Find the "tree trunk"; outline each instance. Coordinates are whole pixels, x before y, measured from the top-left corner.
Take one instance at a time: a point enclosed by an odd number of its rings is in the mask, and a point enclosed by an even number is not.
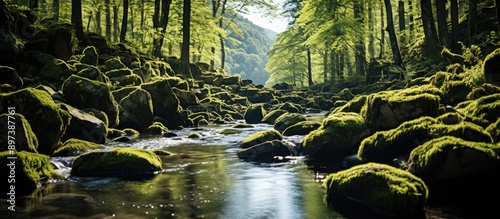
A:
[[[220,3],[220,0],[212,0],[212,15],[214,19],[217,15],[217,11],[219,10]],[[215,65],[216,49],[214,45],[212,48],[211,46],[211,50],[212,58],[210,60],[210,67],[213,71]]]
[[[52,4],[53,12],[53,19],[56,21],[60,20],[59,19],[59,0],[53,0]]]
[[[330,78],[330,82],[334,82],[336,73],[337,70],[338,72],[338,66],[337,68],[339,61],[338,63],[337,56],[338,58],[337,52],[334,51],[336,50],[332,50],[331,52],[330,50],[330,65],[329,70]]]
[[[404,2],[401,0],[398,3],[398,8],[399,26],[399,30],[401,35],[400,40],[401,44],[404,44],[406,40],[405,33],[406,26],[405,21],[405,17]],[[392,13],[392,10],[391,11]],[[389,26],[389,23],[388,24]]]
[[[469,40],[469,44],[472,45],[473,37],[474,36],[476,31],[477,17],[477,6],[478,0],[469,0],[469,8],[468,25],[469,31],[468,36]]]
[[[110,0],[105,0],[105,22],[106,22],[105,26],[106,30],[105,31],[105,35],[108,40],[111,40],[111,21],[110,4]]]
[[[307,53],[308,69],[308,85],[310,88],[313,84],[312,77],[312,66],[311,53],[310,48],[307,48]]]
[[[96,17],[95,21],[96,25],[96,33],[100,34],[102,33],[101,22],[101,12],[100,7],[99,9],[96,13]]]
[[[458,1],[459,0],[450,0],[451,21],[451,43],[450,41],[451,51],[454,53],[460,53],[461,48],[460,47],[458,43],[459,29]]]
[[[495,4],[497,19],[498,30],[500,31],[500,0],[495,0]]]
[[[90,25],[92,18],[93,15],[91,14],[93,14],[91,10],[88,17],[88,20],[86,30],[88,32],[90,32]]]
[[[325,42],[325,50],[323,56],[323,73],[324,83],[328,82],[328,54],[329,56],[328,49],[328,43]]]
[[[383,58],[385,37],[385,23],[383,18],[384,16],[384,6],[382,5],[380,6],[381,22],[381,30],[380,47],[379,59],[381,59]]]
[[[37,0],[29,0],[29,8],[34,11],[37,11],[38,9],[39,1]],[[81,1],[80,4],[81,6]]]
[[[408,15],[409,13],[409,36],[413,36],[414,32],[414,17],[413,4],[412,0],[408,0],[408,6],[409,10]]]
[[[369,43],[368,50],[370,58],[374,58],[375,56],[375,40],[374,31],[375,25],[374,12],[373,5],[374,7],[373,1],[369,1],[369,10],[368,14],[369,26]]]
[[[339,60],[338,77],[339,79],[343,79],[344,77],[345,58],[345,48],[341,48]]]
[[[84,41],[84,33],[83,28],[81,0],[72,0],[72,4],[71,21],[75,28],[75,31],[77,39],[81,42],[80,43]]]
[[[399,48],[394,26],[393,21],[392,11],[391,0],[384,0],[385,5],[386,9],[387,19],[387,30],[389,34],[390,39],[390,43],[393,56],[394,64],[404,70],[405,70],[405,67],[402,60]]]
[[[219,33],[219,38],[221,46],[221,68],[224,69],[225,65],[225,45],[223,36],[220,34]],[[219,22],[219,27],[222,28],[223,26],[223,21],[222,17],[223,17],[225,13],[227,0],[223,0],[222,5],[221,14],[221,18]]]
[[[118,7],[117,5],[113,5],[113,37],[114,42],[118,41],[119,24],[118,19]]]
[[[155,14],[153,20],[154,25],[156,22],[155,29],[161,28],[161,30],[159,34],[159,37],[155,38],[153,44],[154,46],[153,51],[153,55],[157,57],[161,57],[162,55],[162,49],[164,41],[164,38],[166,34],[166,31],[168,24],[170,12],[170,6],[172,2],[172,0],[162,0],[161,3],[161,13],[160,11],[157,7],[157,5],[159,9],[159,1],[161,0],[156,0],[155,3]]]
[[[190,0],[183,0],[183,11],[182,28],[183,34],[182,41],[181,60],[184,72],[187,76],[193,77],[190,70],[189,54],[190,52],[190,23],[191,17],[190,19],[191,9],[191,4]]]
[[[435,1],[436,7],[437,21],[439,38],[441,45],[446,46],[444,47],[449,47],[448,39],[448,35],[447,20],[448,14],[446,8],[446,1],[448,0],[437,0]]]
[[[422,21],[424,32],[426,45],[428,49],[429,49],[433,48],[437,46],[437,34],[432,11],[432,7],[431,0],[422,0],[420,1],[421,5],[421,11]]]
[[[359,35],[357,40],[356,47],[356,52],[355,56],[356,62],[356,74],[359,75],[363,75],[365,74],[366,54],[365,46],[365,42],[363,38],[363,34],[362,33],[360,37]],[[362,28],[364,28],[364,20],[363,18],[364,8],[362,3],[355,1],[354,4],[354,18],[360,23]]]
[[[120,36],[120,42],[126,42],[126,35],[128,23],[128,14],[129,0],[123,0],[123,11],[122,22]]]

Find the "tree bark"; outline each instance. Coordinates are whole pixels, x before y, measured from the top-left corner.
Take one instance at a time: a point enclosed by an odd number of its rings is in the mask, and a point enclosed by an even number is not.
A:
[[[446,0],[437,0],[435,1],[436,7],[437,21],[439,38],[441,45],[446,46],[444,47],[449,47],[448,36],[447,20],[448,14],[446,8]]]
[[[123,11],[122,22],[120,36],[120,42],[126,42],[126,35],[128,23],[128,14],[129,0],[123,0]]]
[[[71,21],[75,28],[75,31],[77,39],[81,42],[80,43],[84,41],[84,33],[83,28],[81,0],[72,0],[72,4]]]
[[[185,74],[190,76],[192,79],[193,77],[190,70],[189,52],[190,54],[190,23],[191,5],[190,0],[183,0],[183,12],[182,27],[183,35],[181,55],[181,60],[183,68]]]
[[[497,19],[498,30],[500,31],[500,0],[495,0],[495,4]]]
[[[307,48],[307,53],[308,69],[308,85],[310,88],[313,84],[312,75],[312,68],[311,53],[310,48]]]
[[[212,0],[212,14],[213,18],[215,18],[219,9],[220,5],[220,0]],[[214,45],[212,48],[211,46],[211,50],[212,58],[210,60],[210,67],[213,71],[215,65],[216,49]]]
[[[160,10],[156,8],[158,7],[159,9],[160,5],[159,0],[155,0],[155,9],[153,21],[155,29],[161,28],[161,30],[158,38],[154,38],[153,44],[154,46],[153,51],[153,55],[157,57],[161,57],[162,55],[162,49],[164,41],[164,38],[166,34],[166,31],[168,24],[170,12],[170,6],[172,2],[172,0],[162,0],[161,3],[161,13]]]
[[[118,7],[117,5],[113,5],[113,37],[114,42],[118,41],[119,24],[118,19]]]
[[[383,58],[385,37],[385,28],[384,30],[385,23],[383,18],[384,16],[384,7],[382,4],[380,8],[381,20],[381,30],[380,47],[379,59],[381,59]]]
[[[59,19],[59,0],[53,0],[52,4],[53,12],[53,19],[56,21],[60,20]]]
[[[100,7],[99,9],[96,13],[95,24],[96,22],[96,33],[100,34],[102,33],[101,22],[101,14],[102,16],[101,12]]]
[[[412,0],[408,0],[408,7],[409,13],[408,11],[409,17],[409,33],[410,31],[409,35],[412,36],[413,36],[414,26],[414,17],[413,4]]]
[[[389,34],[390,39],[390,43],[393,56],[394,64],[404,70],[405,70],[405,67],[403,63],[399,48],[394,26],[393,21],[392,11],[391,0],[384,0],[385,5],[386,9],[387,19],[387,30]]]
[[[461,48],[458,44],[459,26],[458,4],[458,0],[450,0],[451,21],[451,43],[450,41],[451,51],[454,53],[460,53]]]
[[[399,30],[401,35],[400,37],[401,41],[400,39],[401,44],[404,44],[406,40],[405,33],[406,26],[405,21],[405,17],[404,2],[401,0],[398,3],[398,8],[399,26]],[[392,13],[392,10],[391,11]]]
[[[106,21],[105,28],[105,35],[108,40],[111,40],[111,21],[110,4],[110,0],[105,0],[105,23]]]
[[[323,56],[323,77],[324,83],[328,82],[328,54],[329,56],[328,52],[329,48],[328,47],[328,43],[325,42],[325,50]]]
[[[365,73],[366,55],[365,42],[363,38],[362,33],[360,37],[359,35],[356,44],[356,52],[355,56],[356,64],[356,74],[359,75],[364,75]],[[362,28],[364,28],[364,20],[363,18],[364,8],[362,3],[355,1],[354,4],[354,18],[360,23]]]
[[[220,34],[219,33],[219,38],[221,46],[221,68],[224,69],[225,65],[225,45],[223,36]],[[219,22],[219,27],[222,28],[223,26],[223,19],[222,17],[224,16],[226,9],[227,0],[223,0],[222,3],[221,14],[221,18]]]
[[[469,30],[468,36],[469,40],[469,44],[472,45],[473,37],[474,36],[476,31],[477,17],[477,6],[478,0],[469,0],[468,26]]]
[[[421,13],[424,32],[426,45],[428,49],[430,49],[436,46],[437,46],[437,36],[436,29],[433,16],[431,0],[422,0],[420,1],[421,5]]]

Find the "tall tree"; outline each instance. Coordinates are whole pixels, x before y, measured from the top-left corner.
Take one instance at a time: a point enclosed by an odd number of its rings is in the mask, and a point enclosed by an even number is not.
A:
[[[105,35],[108,40],[111,40],[111,21],[110,4],[110,0],[105,0],[104,6],[105,8]]]
[[[424,32],[426,45],[428,49],[435,48],[437,45],[437,36],[436,29],[433,16],[431,0],[422,0],[420,1],[421,7],[421,13],[422,21]]]
[[[413,35],[414,27],[414,17],[413,4],[412,0],[408,0],[408,9],[409,13],[408,11],[409,17],[409,35],[411,36]]]
[[[448,13],[446,9],[446,6],[447,0],[437,0],[435,1],[436,7],[436,9],[438,29],[439,38],[441,45],[446,46],[444,47],[449,47],[448,36],[448,26],[447,28],[448,23],[447,21]]]
[[[122,22],[120,36],[120,42],[126,42],[126,37],[128,22],[128,16],[129,0],[123,0],[123,11]]]
[[[366,59],[366,53],[364,35],[365,34],[361,33],[357,36],[356,49],[356,53],[355,57],[356,63],[356,73],[359,75],[364,75],[365,73]],[[354,19],[358,21],[362,29],[364,28],[364,5],[362,1],[354,1]]]
[[[405,10],[404,1],[400,0],[399,0],[398,4],[398,8],[399,26],[399,30],[401,35],[400,40],[401,38],[401,43],[404,44],[405,42],[405,30],[406,26],[405,21]]]
[[[468,34],[469,44],[472,44],[473,37],[475,34],[476,30],[476,26],[478,17],[477,12],[477,8],[478,0],[469,0],[468,22],[468,27],[469,29]]]
[[[72,13],[71,14],[71,23],[74,25],[75,29],[76,36],[79,41],[82,42],[84,41],[83,20],[82,17],[82,7],[81,0],[72,0],[71,9]]]
[[[451,37],[450,41],[451,51],[454,53],[459,53],[461,48],[460,48],[458,43],[459,29],[459,19],[458,10],[459,12],[458,5],[458,0],[450,0],[450,4],[451,24]]]
[[[497,19],[498,30],[500,31],[500,0],[495,0],[495,4]]]
[[[384,30],[385,25],[384,18],[383,20],[384,14],[384,5],[381,4],[380,7],[380,15],[381,19],[380,20],[381,24],[380,33],[381,34],[380,41],[380,48],[379,59],[382,59],[384,53],[385,41],[385,28]]]
[[[60,20],[59,19],[59,7],[60,9],[59,4],[60,6],[59,1],[60,0],[53,0],[52,4],[53,14],[53,19],[56,21]]]
[[[307,54],[308,72],[307,70],[308,74],[307,73],[308,77],[308,83],[309,87],[313,85],[312,74],[312,64],[311,53],[311,49],[309,48],[307,48]]]
[[[190,49],[190,32],[191,10],[191,4],[190,0],[183,0],[183,12],[182,27],[183,35],[182,40],[181,61],[183,68],[184,73],[192,77],[190,69],[190,63],[189,59]]]
[[[389,34],[390,39],[390,43],[394,61],[394,64],[404,70],[405,70],[405,67],[401,56],[397,39],[393,22],[393,16],[392,11],[391,0],[384,0],[385,5],[386,9],[387,21],[387,30]]]
[[[162,0],[161,3],[161,11],[160,8],[160,0],[155,0],[155,6],[153,20],[153,26],[157,32],[159,28],[159,33],[154,37],[153,42],[153,55],[157,57],[163,56],[162,55],[162,49],[167,27],[170,14],[170,8],[172,1],[173,0]]]

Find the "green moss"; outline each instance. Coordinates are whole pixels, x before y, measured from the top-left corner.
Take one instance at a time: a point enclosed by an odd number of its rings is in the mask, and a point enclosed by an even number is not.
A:
[[[166,127],[160,122],[153,122],[153,124],[148,127],[144,132],[146,133],[153,134],[161,134],[165,133],[169,131],[170,130]]]
[[[440,89],[443,94],[442,99],[442,103],[451,105],[455,105],[460,102],[465,101],[468,94],[472,91],[472,87],[467,84],[463,81],[446,81]]]
[[[256,133],[255,133],[248,137],[242,140],[240,144],[240,148],[248,148],[254,145],[273,140],[281,140],[283,139],[281,133],[275,130],[271,129],[269,130],[260,131]]]
[[[197,138],[195,139],[200,138],[201,138],[201,134],[200,134],[196,132],[192,132],[186,137],[189,138]]]
[[[276,109],[279,110],[284,110],[291,113],[303,113],[303,110],[300,105],[291,103],[292,102],[286,102],[282,104]]]
[[[287,128],[293,125],[303,121],[307,121],[307,119],[305,116],[305,115],[298,113],[286,113],[280,116],[275,120],[274,129],[278,130],[278,131],[282,132]]]
[[[70,174],[77,176],[123,176],[134,175],[153,174],[158,171],[162,170],[162,162],[158,156],[153,152],[145,149],[127,148],[114,148],[108,151],[93,151],[82,154],[76,157],[73,162],[73,167]]]
[[[406,171],[385,164],[373,163],[368,163],[355,166],[351,168],[328,175],[323,185],[327,193],[325,198],[327,203],[332,203],[337,199],[348,198],[356,200],[368,206],[369,207],[390,215],[402,216],[406,217],[413,216],[420,214],[424,211],[424,206],[429,195],[429,191],[423,180]]]
[[[238,134],[242,132],[241,130],[233,129],[224,129],[222,130],[218,133],[225,135],[227,135]]]
[[[500,68],[500,64],[499,66],[500,60],[500,48],[498,48],[494,50],[494,51],[487,55],[483,63],[483,72],[488,82],[496,82],[496,83],[500,82],[500,73],[499,75]]]
[[[290,126],[283,131],[283,135],[285,136],[300,135],[306,135],[310,133],[312,131],[318,129],[321,125],[321,123],[312,121],[302,121]]]
[[[81,110],[89,114],[94,116],[104,122],[105,126],[108,127],[109,127],[109,120],[107,114],[104,112],[103,111],[92,108],[86,108]]]
[[[255,126],[245,123],[238,123],[236,124],[235,124],[231,127],[234,128],[251,128]]]
[[[371,133],[366,126],[363,118],[359,114],[351,112],[339,113],[330,115],[324,119],[321,126],[317,129],[312,131],[307,135],[305,137],[302,143],[307,154],[315,158],[325,161],[331,162],[353,154],[358,150],[358,145],[360,141]]]
[[[341,112],[351,112],[360,113],[362,108],[364,105],[366,101],[367,97],[367,95],[358,95],[348,102],[346,104],[334,109],[330,114],[333,114]]]
[[[55,59],[45,64],[40,70],[39,76],[43,78],[44,79],[55,82],[60,82],[75,72],[75,69],[70,65],[64,61],[60,59]]]
[[[493,138],[494,142],[500,142],[500,117],[497,121],[489,125],[486,129],[486,130]]]
[[[494,122],[498,119],[500,110],[500,93],[498,94],[494,94],[482,97],[470,103],[462,112],[466,115],[480,119],[487,120],[489,124]]]
[[[119,69],[126,68],[126,67],[122,62],[119,57],[116,57],[109,59],[104,63],[105,67],[106,70],[109,71],[115,69]]]
[[[15,138],[15,146],[17,151],[28,151],[37,153],[37,149],[39,145],[38,139],[32,130],[30,124],[22,114],[0,114],[0,131],[6,134],[0,137],[0,151],[5,151],[9,150],[9,141],[8,136],[11,136]],[[13,135],[7,135],[8,131],[13,131],[16,133]],[[13,129],[9,129],[9,126],[15,128]],[[14,123],[9,123],[9,121],[12,122]]]
[[[244,115],[245,121],[250,124],[253,124],[260,123],[266,114],[266,111],[263,105],[264,104],[254,104],[250,106],[249,106],[245,112]]]
[[[451,172],[447,172],[442,168],[453,168],[453,166],[460,165],[458,169],[464,172],[463,174],[467,174],[467,166],[474,167],[474,169],[469,169],[468,171],[482,172],[481,167],[487,169],[498,169],[500,166],[500,148],[498,144],[467,141],[453,136],[443,136],[429,141],[414,149],[410,154],[408,161],[408,170],[414,174],[425,178],[434,177],[440,174],[447,177],[457,174],[456,170],[448,169]],[[449,156],[459,156],[456,158],[463,161],[464,163],[457,162],[453,164],[446,158]]]
[[[277,118],[286,113],[288,113],[288,111],[281,109],[276,109],[271,111],[264,116],[261,121],[262,123],[266,123],[269,124],[274,125]]]
[[[93,46],[87,46],[83,51],[83,55],[80,59],[79,61],[82,63],[88,64],[90,65],[97,66],[98,64],[98,54],[96,48]]]
[[[53,156],[74,156],[86,151],[96,149],[101,149],[105,147],[101,145],[91,142],[73,138],[72,138],[65,141],[62,146],[57,149],[53,154]]]

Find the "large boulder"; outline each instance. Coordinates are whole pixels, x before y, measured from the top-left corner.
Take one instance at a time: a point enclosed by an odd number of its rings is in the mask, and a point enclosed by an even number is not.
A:
[[[307,121],[307,119],[303,114],[297,113],[285,113],[277,118],[275,121],[274,125],[274,129],[275,129],[278,131],[282,132],[289,127],[296,124],[300,122]]]
[[[0,174],[5,177],[5,181],[8,184],[3,184],[4,191],[1,196],[11,198],[12,195],[17,202],[17,198],[30,194],[49,180],[62,179],[62,176],[56,172],[50,160],[49,156],[41,154],[24,151],[20,151],[11,153],[10,151],[0,152]],[[11,189],[13,185],[15,189]],[[16,159],[10,159],[14,157]]]
[[[37,138],[39,143],[38,152],[44,154],[51,154],[58,146],[58,144],[70,121],[71,116],[65,111],[61,109],[59,105],[56,104],[48,93],[34,88],[26,88],[24,89],[9,93],[0,93],[0,112],[7,112],[14,111],[24,116],[30,125]]]
[[[283,109],[275,109],[270,111],[262,118],[261,122],[264,123],[274,125],[277,118],[278,118],[282,115],[286,113],[288,113],[289,112]]]
[[[143,149],[125,148],[114,148],[108,151],[93,151],[82,154],[76,157],[73,161],[71,175],[75,176],[92,177],[117,177],[130,176],[153,175],[162,170],[162,161],[156,154],[151,151]]]
[[[487,82],[496,85],[500,85],[500,48],[498,48],[492,52],[488,55],[486,57],[483,63],[483,72]]]
[[[153,111],[154,115],[162,118],[169,122],[165,125],[170,129],[176,129],[185,124],[185,118],[181,115],[182,107],[180,106],[180,102],[173,91],[167,79],[160,79],[151,82],[142,84],[140,87],[150,93],[152,99],[153,105]]]
[[[14,149],[18,151],[23,151],[36,152],[39,145],[38,140],[36,136],[33,132],[29,123],[23,115],[15,113],[11,114],[6,113],[0,115],[0,129],[1,133],[6,133],[0,137],[0,151],[5,151]]]
[[[20,77],[18,73],[14,68],[7,66],[0,66],[0,85],[3,84],[9,84],[13,86],[14,88],[19,89],[23,86],[24,83],[22,78]]]
[[[237,156],[242,159],[249,161],[270,161],[275,160],[275,157],[282,157],[293,156],[298,155],[293,144],[288,142],[285,142],[281,140],[271,140],[273,141],[268,141],[258,144],[252,146],[248,148],[242,149],[237,152]]]
[[[107,126],[105,122],[98,118],[86,112],[71,106],[67,104],[61,104],[61,108],[68,112],[72,118],[61,140],[65,141],[69,139],[74,138],[96,143],[98,144],[102,144],[106,142],[107,130]]]
[[[305,136],[302,143],[306,153],[313,158],[317,159],[324,162],[335,162],[358,151],[359,144],[363,139],[371,134],[363,119],[359,114],[351,112],[347,113],[342,113],[332,114],[322,120],[322,125],[317,129]]]
[[[407,89],[381,92],[368,96],[365,104],[363,107],[361,114],[364,118],[367,126],[374,132],[376,131],[392,129],[398,126],[402,123],[423,116],[428,116],[435,117],[439,115],[440,97],[440,90],[433,86],[422,86]]]
[[[250,106],[249,106],[245,112],[244,115],[245,121],[250,124],[253,124],[260,123],[266,114],[266,110],[264,108],[263,104],[254,104]]]
[[[32,45],[32,47],[36,47],[36,49],[54,56],[56,58],[61,59],[65,61],[69,60],[74,53],[77,48],[78,42],[73,25],[74,24],[50,21],[44,25],[44,28],[40,28],[33,38],[30,40],[30,44],[39,44],[37,45]]]
[[[52,156],[77,156],[81,154],[90,150],[103,149],[104,147],[103,145],[79,139],[72,138],[65,141],[64,142],[60,148],[59,148],[54,152]]]
[[[248,148],[261,143],[274,140],[282,140],[283,136],[278,131],[271,129],[269,130],[260,131],[256,133],[255,133],[248,137],[242,140],[240,144],[240,148],[244,148],[242,149]]]
[[[97,81],[92,80],[75,75],[72,75],[63,83],[62,88],[62,92],[64,96],[69,102],[73,106],[80,109],[88,108],[92,108],[100,110],[106,113],[108,117],[109,121],[109,126],[112,127],[116,126],[119,122],[119,110],[118,105],[114,98],[108,85],[104,83]]]
[[[478,119],[484,121],[479,125],[484,125],[486,126],[490,124],[495,122],[499,118],[500,112],[500,93],[495,93],[497,94],[493,94],[486,96],[484,96],[471,102],[463,108],[458,108],[457,110],[470,117]]]
[[[120,123],[117,128],[122,129],[127,128],[131,128],[137,130],[141,132],[147,128],[152,125],[154,116],[153,113],[153,105],[151,96],[146,90],[136,87],[136,89],[131,92],[126,96],[118,101],[121,108],[120,113]]]
[[[424,208],[429,195],[429,191],[424,181],[418,177],[408,172],[385,164],[373,163],[362,164],[328,175],[323,184],[326,190],[326,195],[325,199],[328,204],[333,207],[340,206],[350,206],[355,211],[365,211],[368,209],[383,215],[374,218],[425,218],[425,213]],[[360,204],[366,208],[359,208]],[[338,203],[344,203],[339,205]],[[377,214],[371,214],[372,216]]]
[[[40,70],[39,76],[44,79],[49,81],[58,83],[63,81],[72,74],[75,73],[75,68],[64,61],[60,59],[55,59],[45,64]]]

